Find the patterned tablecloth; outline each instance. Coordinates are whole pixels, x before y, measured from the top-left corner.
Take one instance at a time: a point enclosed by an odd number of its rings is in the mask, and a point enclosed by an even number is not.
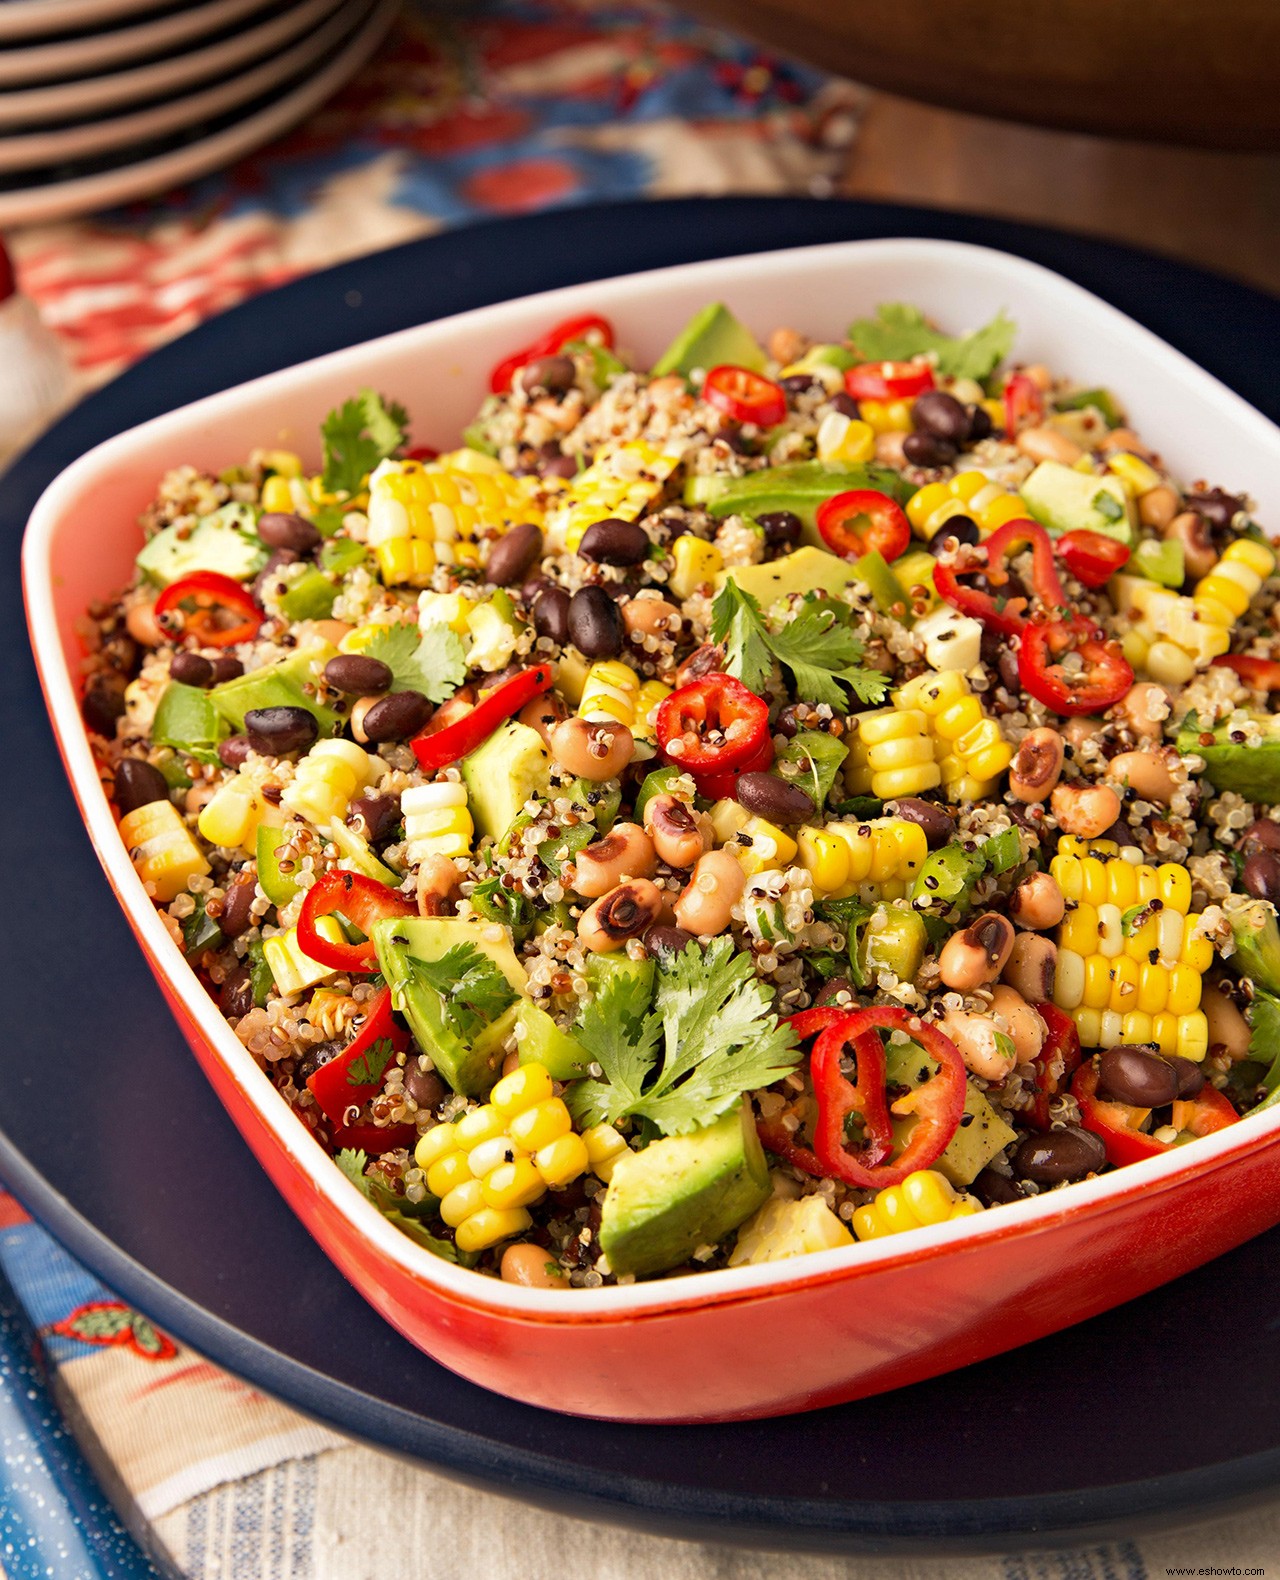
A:
[[[487,0],[466,6],[410,9],[372,62],[339,97],[287,138],[227,171],[143,205],[86,220],[30,228],[10,235],[21,285],[65,342],[82,389],[104,381],[140,354],[251,293],[335,262],[491,213],[654,194],[832,191],[857,124],[862,94],[852,85],[787,65],[657,6],[566,0]],[[1280,1559],[1280,1516],[1258,1516],[1158,1539],[1041,1558],[929,1562],[756,1555],[652,1538],[558,1517],[456,1486],[428,1471],[356,1445],[236,1380],[170,1338],[77,1265],[9,1198],[0,1194],[0,1262],[46,1346],[59,1399],[100,1477],[137,1530],[193,1580],[385,1580],[389,1577],[546,1577],[786,1580],[1137,1580],[1209,1566],[1259,1575]]]

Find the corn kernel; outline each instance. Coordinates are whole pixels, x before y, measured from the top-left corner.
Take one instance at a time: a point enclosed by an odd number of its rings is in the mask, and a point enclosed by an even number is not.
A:
[[[711,582],[724,566],[723,556],[715,546],[689,534],[685,534],[676,539],[671,549],[673,568],[668,580],[668,586],[678,599],[683,600],[690,598],[700,585]]]

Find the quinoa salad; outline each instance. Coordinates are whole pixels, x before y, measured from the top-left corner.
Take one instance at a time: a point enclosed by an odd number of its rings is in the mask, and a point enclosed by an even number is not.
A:
[[[423,446],[393,391],[360,390],[323,420],[317,470],[289,451],[258,449],[215,476],[182,466],[163,477],[141,521],[132,585],[89,610],[83,716],[132,862],[174,942],[283,1101],[375,1209],[434,1255],[519,1285],[566,1290],[783,1259],[988,1211],[1178,1148],[1280,1098],[1280,736],[1269,703],[1280,682],[1277,555],[1241,478],[1192,478],[1146,444],[1120,390],[1085,387],[1013,356],[1017,327],[1004,315],[958,336],[911,304],[868,305],[839,342],[743,322],[712,303],[645,369],[598,314],[561,322],[496,366],[471,427]]]

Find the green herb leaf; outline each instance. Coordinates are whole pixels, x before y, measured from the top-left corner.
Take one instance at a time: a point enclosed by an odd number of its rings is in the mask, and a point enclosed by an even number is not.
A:
[[[1125,514],[1123,506],[1112,492],[1102,489],[1093,496],[1091,504],[1096,511],[1107,520],[1113,522],[1121,519]]]
[[[712,608],[712,639],[724,644],[726,652],[725,670],[757,694],[765,685],[772,673],[773,665],[764,619],[758,601],[728,577],[714,601]]]
[[[656,1059],[661,1024],[657,1016],[649,1013],[651,989],[641,977],[621,973],[610,977],[581,1014],[573,1033],[602,1073],[602,1078],[577,1081],[566,1094],[566,1101],[583,1128],[602,1122],[610,1122],[635,1111],[642,1098],[642,1087]]]
[[[457,944],[436,960],[429,961],[410,955],[405,958],[411,979],[432,988],[440,997],[445,1016],[464,1040],[469,1040],[484,1026],[496,1019],[517,997],[497,963],[472,944]]]
[[[388,665],[393,675],[391,691],[418,691],[434,703],[443,702],[453,695],[465,677],[467,670],[462,644],[456,633],[444,623],[431,623],[423,630],[411,622],[385,625],[361,652]]]
[[[380,1179],[366,1175],[369,1159],[363,1150],[344,1149],[336,1154],[334,1161],[342,1172],[361,1192],[394,1226],[428,1251],[444,1260],[454,1263],[467,1263],[472,1259],[461,1256],[452,1241],[432,1235],[409,1210],[410,1203],[395,1195]],[[434,1198],[428,1198],[428,1205],[433,1212],[436,1205]]]
[[[408,414],[402,405],[385,400],[373,390],[365,388],[328,415],[322,425],[324,452],[323,486],[326,491],[351,496],[361,492],[368,474],[403,445],[407,436]]]
[[[346,1081],[350,1086],[361,1087],[379,1082],[394,1052],[390,1039],[384,1038],[376,1041],[347,1068]]]
[[[820,731],[799,731],[778,753],[771,772],[786,783],[795,785],[811,796],[817,809],[823,808],[840,769],[848,753],[848,747],[830,735]]]
[[[890,684],[880,672],[857,667],[864,648],[849,625],[850,612],[845,605],[829,600],[808,601],[796,616],[777,633],[769,632],[757,600],[729,578],[717,595],[712,607],[712,636],[726,645],[725,671],[757,693],[767,685],[775,659],[790,669],[797,698],[843,710],[847,704],[842,686],[848,687],[859,701],[874,704],[882,700]]]
[[[1001,310],[989,324],[965,337],[953,338],[930,328],[919,308],[903,304],[881,304],[872,319],[859,319],[850,326],[847,336],[865,361],[903,361],[927,353],[934,353],[938,372],[957,378],[985,379],[1010,352],[1016,333],[1016,324]]]

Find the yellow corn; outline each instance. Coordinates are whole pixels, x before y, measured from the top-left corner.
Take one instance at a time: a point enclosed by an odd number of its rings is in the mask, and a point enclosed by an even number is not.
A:
[[[894,432],[911,432],[913,425],[911,415],[912,402],[907,400],[859,400],[858,405],[859,416],[877,435]]]
[[[277,449],[255,452],[254,459],[261,468],[287,479],[300,479],[303,474],[301,458],[294,452]]]
[[[760,817],[750,817],[739,830],[736,843],[730,847],[742,866],[747,876],[751,877],[763,871],[772,871],[788,866],[797,854],[797,843],[791,836],[775,825]]]
[[[588,671],[578,708],[579,717],[594,721],[615,721],[631,727],[635,721],[640,683],[638,675],[632,667],[618,660],[594,662]]]
[[[652,742],[656,737],[655,717],[657,709],[665,698],[671,694],[672,688],[656,680],[648,680],[641,685],[636,698],[635,716],[631,726],[633,734],[638,740]]]
[[[189,878],[209,873],[209,864],[172,803],[166,800],[157,800],[137,808],[120,819],[119,831],[139,876],[157,901],[168,903],[187,888]]]
[[[894,693],[893,702],[898,709],[917,710],[925,715],[947,798],[956,803],[983,799],[991,794],[1000,775],[1008,768],[1015,750],[1006,740],[997,721],[986,715],[964,675],[957,670],[919,676]]]
[[[867,790],[885,800],[907,795],[917,795],[942,783],[942,773],[935,760],[933,741],[928,728],[929,720],[920,709],[888,709],[856,715],[857,729],[851,744],[850,764],[856,784],[865,778]],[[853,793],[864,793],[858,787]]]
[[[820,1196],[813,1195],[797,1199],[773,1197],[738,1229],[735,1247],[729,1257],[729,1266],[755,1265],[854,1244],[852,1234]]]
[[[531,1061],[497,1082],[486,1105],[425,1133],[416,1146],[415,1161],[425,1171],[428,1190],[440,1198],[440,1218],[454,1230],[457,1247],[466,1252],[481,1251],[528,1228],[532,1221],[527,1209],[549,1190],[562,1188],[585,1171],[592,1161],[584,1137],[574,1132],[571,1117],[562,1099],[555,1096],[551,1077],[543,1065]]]
[[[907,1176],[902,1183],[880,1191],[873,1202],[857,1210],[852,1219],[854,1233],[859,1241],[872,1240],[916,1228],[972,1215],[982,1210],[981,1203],[974,1198],[957,1192],[942,1174],[934,1170],[919,1170]]]
[[[1109,457],[1107,463],[1108,470],[1115,474],[1136,498],[1163,484],[1164,479],[1148,462],[1133,453],[1125,451],[1115,451]]]
[[[263,955],[271,971],[277,990],[284,996],[291,996],[337,976],[337,970],[314,960],[303,951],[298,943],[296,928],[290,929],[263,942]],[[315,922],[317,933],[330,942],[341,945],[346,942],[340,923],[333,916],[322,916]]]
[[[1201,619],[1230,630],[1244,614],[1266,580],[1275,570],[1276,556],[1268,546],[1251,539],[1239,538],[1229,545],[1210,572],[1198,582],[1193,593],[1192,602]]]
[[[619,1159],[629,1151],[627,1143],[614,1126],[602,1123],[582,1132],[582,1140],[585,1145],[589,1169],[607,1184]]]
[[[401,796],[401,812],[404,819],[406,851],[411,864],[418,867],[429,854],[455,858],[470,854],[474,834],[474,823],[469,810],[466,790],[462,783],[442,781],[406,789]]]
[[[906,895],[927,855],[927,839],[919,825],[900,818],[879,818],[861,822],[832,822],[821,828],[805,826],[797,830],[798,861],[810,874],[815,893],[822,897],[844,898],[855,894],[869,902],[900,899]]]
[[[431,462],[383,460],[371,476],[369,488],[369,540],[385,584],[427,586],[437,565],[478,565],[481,553],[476,538],[485,532],[503,531],[520,521],[541,524],[542,512],[536,498],[536,480],[513,477],[492,460],[473,451],[457,451]]]
[[[293,488],[290,480],[284,476],[274,475],[264,480],[260,494],[260,500],[265,513],[293,513],[295,506]]]
[[[198,814],[197,824],[200,834],[212,844],[229,849],[240,848],[250,855],[255,853],[258,826],[263,823],[278,823],[284,821],[283,816],[262,795],[262,775],[241,769],[236,775],[221,786]]]
[[[673,594],[682,601],[690,597],[700,585],[710,582],[724,567],[723,556],[715,546],[689,534],[685,534],[675,540],[671,550],[674,565],[668,580],[668,585]]]
[[[1129,662],[1163,684],[1183,685],[1194,674],[1230,648],[1230,631],[1206,612],[1223,608],[1207,593],[1204,601],[1185,597],[1144,579],[1121,574],[1113,578],[1110,586],[1118,611],[1127,617],[1130,627],[1122,639],[1122,649]]]
[[[831,410],[820,422],[815,438],[817,457],[821,462],[855,465],[871,460],[875,452],[875,430],[868,422],[850,418],[842,413]]]
[[[917,535],[928,541],[937,535],[947,520],[954,516],[967,516],[975,522],[985,536],[1009,520],[1025,518],[1028,511],[1018,495],[991,481],[982,472],[970,470],[958,474],[949,480],[925,485],[914,494],[906,506],[906,514]]]
[[[316,743],[298,764],[293,781],[286,787],[281,797],[281,804],[319,829],[326,829],[331,820],[345,818],[352,799],[375,779],[383,766],[353,742],[340,739],[327,739]]]
[[[646,441],[629,441],[602,446],[591,465],[576,476],[559,496],[546,518],[548,544],[554,550],[576,551],[584,533],[593,523],[606,518],[634,520],[664,492],[667,482],[683,457],[685,446],[681,441],[662,449]]]

